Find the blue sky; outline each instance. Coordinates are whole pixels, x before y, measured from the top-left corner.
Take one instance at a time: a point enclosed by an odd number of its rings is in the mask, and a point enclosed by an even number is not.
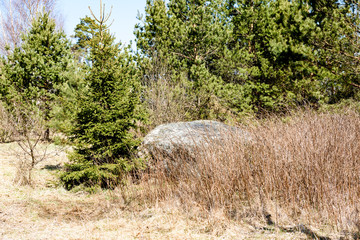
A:
[[[137,19],[137,12],[144,13],[146,2],[146,0],[102,0],[105,5],[107,13],[113,6],[111,18],[110,16],[110,21],[114,20],[110,30],[115,36],[117,41],[121,41],[123,43],[130,43],[130,40],[134,40],[134,36],[133,33],[135,24],[139,22]],[[57,10],[61,13],[64,19],[64,30],[68,36],[72,35],[75,27],[80,21],[80,18],[84,17],[88,14],[90,17],[90,12],[87,6],[90,6],[94,13],[99,17],[99,12],[100,0],[58,0]]]

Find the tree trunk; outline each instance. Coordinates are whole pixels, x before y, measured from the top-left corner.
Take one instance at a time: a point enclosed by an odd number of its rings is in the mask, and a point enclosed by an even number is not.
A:
[[[50,142],[50,130],[51,129],[47,128],[44,133],[43,140],[47,142]]]

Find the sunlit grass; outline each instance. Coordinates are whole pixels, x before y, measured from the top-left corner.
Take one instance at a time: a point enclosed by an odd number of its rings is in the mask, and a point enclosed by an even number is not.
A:
[[[234,136],[220,145],[215,144],[209,148],[197,150],[205,152],[194,159],[188,159],[189,155],[178,155],[173,157],[178,163],[171,169],[164,169],[162,164],[154,164],[151,171],[144,172],[142,178],[134,183],[129,176],[126,186],[120,186],[114,190],[103,190],[93,194],[67,191],[59,183],[56,174],[67,160],[65,149],[54,145],[48,147],[54,152],[59,151],[39,164],[34,170],[34,184],[30,186],[21,186],[14,184],[16,158],[11,153],[18,150],[16,143],[0,144],[0,239],[121,239],[304,239],[308,237],[298,229],[287,231],[297,226],[305,225],[319,236],[327,236],[337,239],[341,236],[350,237],[359,232],[358,219],[360,183],[358,179],[360,171],[359,165],[360,147],[360,121],[357,113],[350,111],[336,114],[326,113],[321,114],[310,111],[299,111],[285,117],[273,116],[266,120],[246,124],[246,129],[253,137],[253,141],[247,144]],[[159,154],[156,158],[158,163],[169,160]],[[267,213],[275,224],[269,225],[266,219]]]

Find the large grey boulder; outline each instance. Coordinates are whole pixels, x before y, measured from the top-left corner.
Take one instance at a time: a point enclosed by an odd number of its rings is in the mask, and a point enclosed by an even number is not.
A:
[[[225,141],[237,139],[241,139],[242,142],[248,142],[252,140],[251,134],[239,128],[230,126],[216,121],[206,120],[197,120],[199,121],[185,122],[179,122],[160,125],[151,131],[144,139],[141,148],[141,154],[152,155],[158,155],[159,153],[174,158],[179,153],[188,155],[189,156],[193,156],[198,155],[212,145],[220,145],[225,143]]]

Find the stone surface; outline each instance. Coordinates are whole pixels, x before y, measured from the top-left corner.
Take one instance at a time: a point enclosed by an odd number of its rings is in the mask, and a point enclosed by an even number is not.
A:
[[[160,152],[169,156],[173,156],[179,152],[186,153],[191,155],[198,154],[200,149],[204,150],[211,145],[218,144],[222,144],[225,140],[235,138],[240,138],[245,142],[251,141],[251,137],[249,133],[239,128],[230,126],[216,121],[206,120],[197,120],[199,121],[185,122],[179,122],[160,125],[154,129],[145,137],[141,148],[142,153],[151,154]]]

